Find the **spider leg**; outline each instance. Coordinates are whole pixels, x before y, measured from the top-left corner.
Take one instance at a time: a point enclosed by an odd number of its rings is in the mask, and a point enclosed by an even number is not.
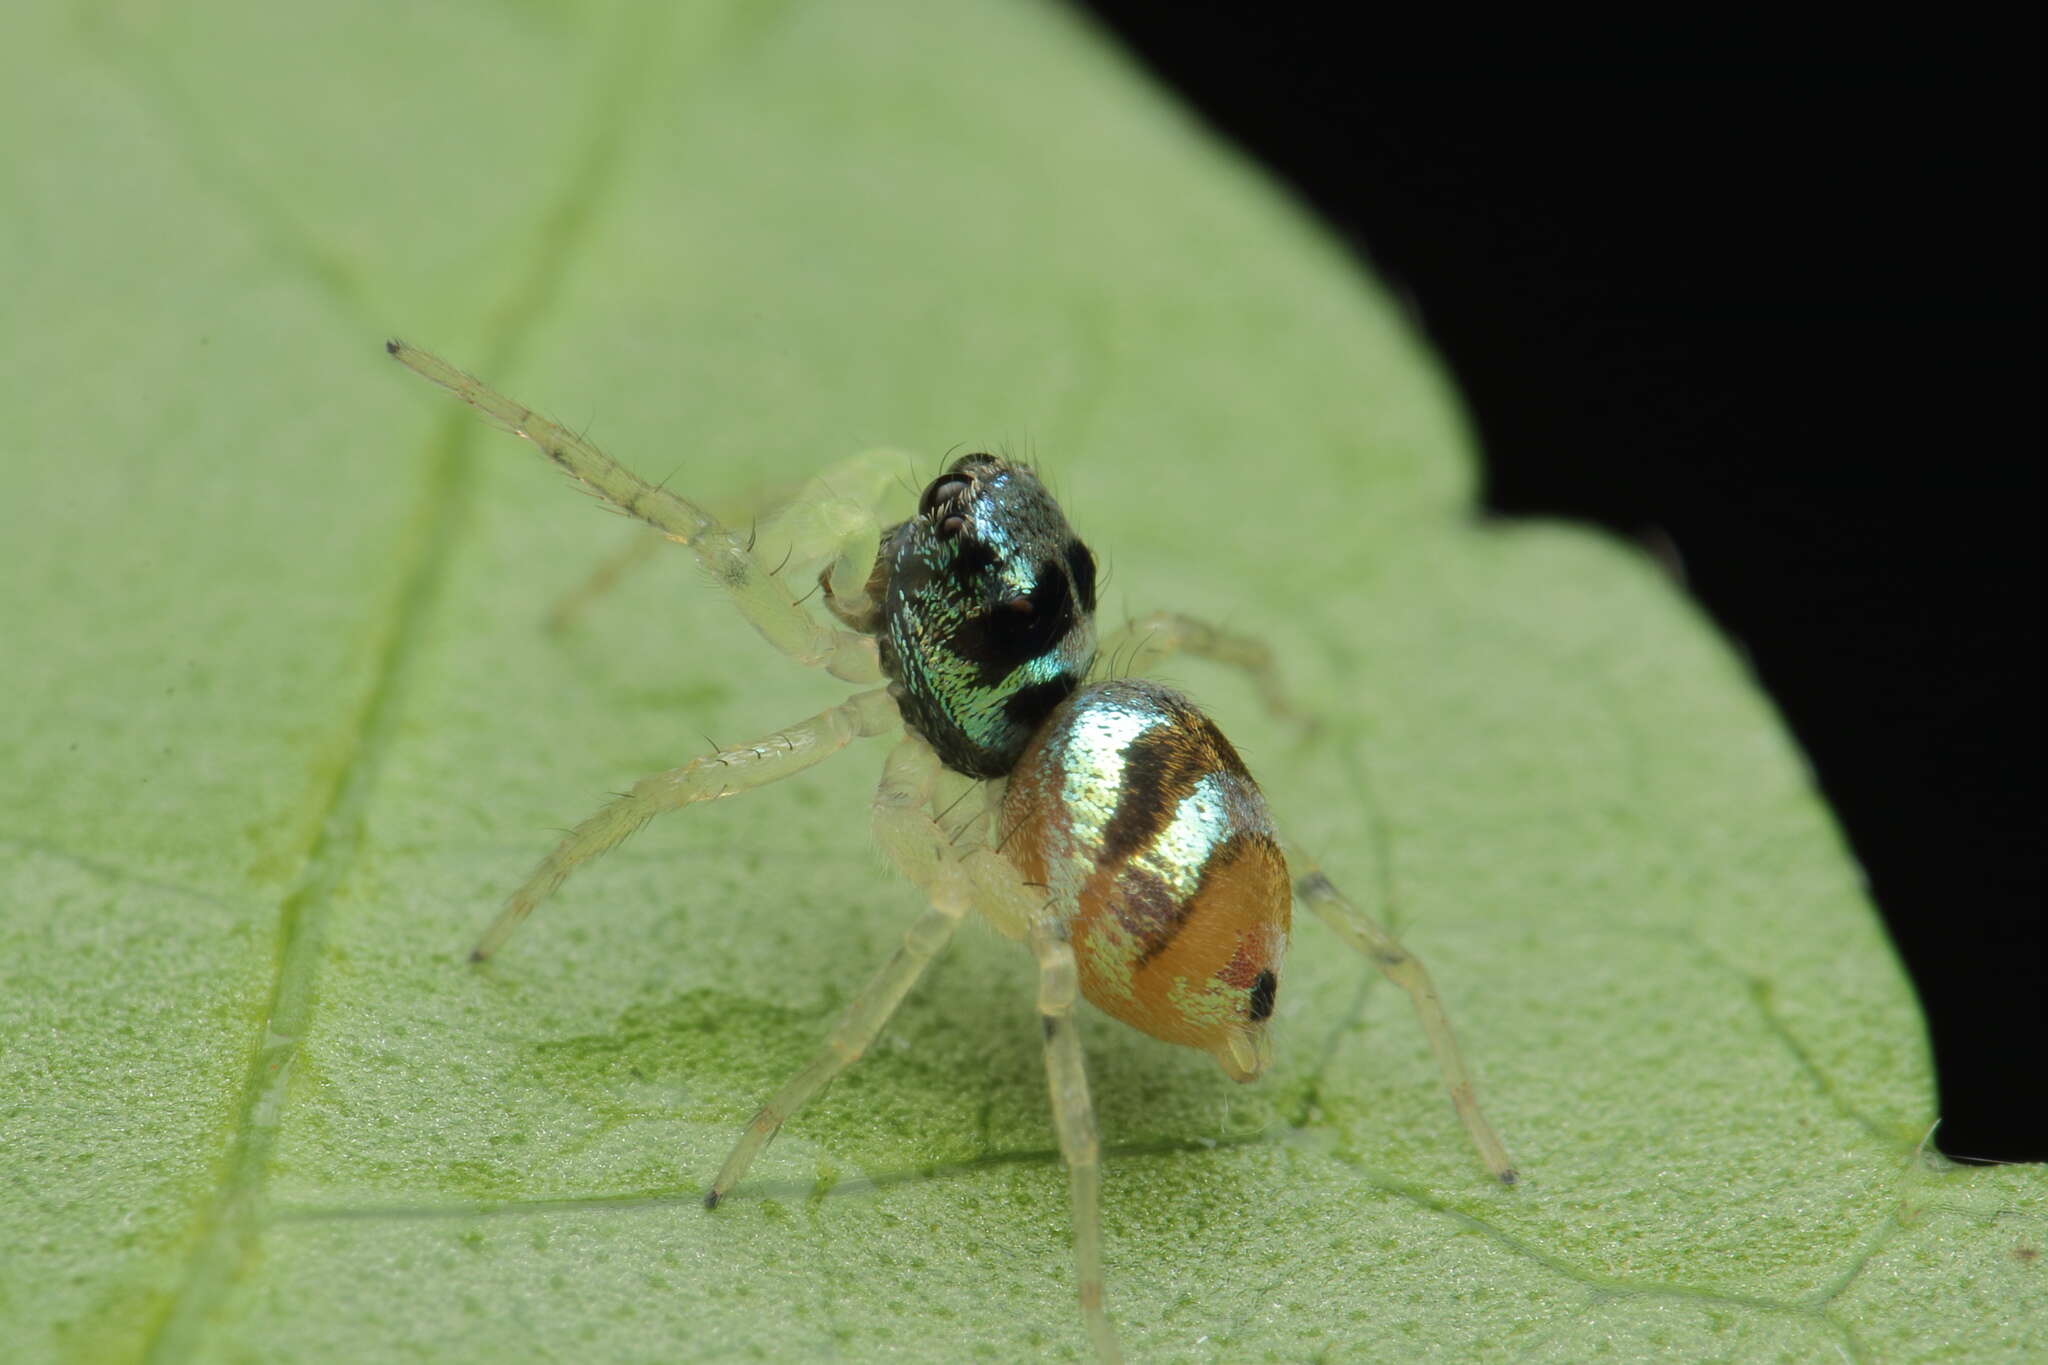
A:
[[[962,851],[954,835],[921,809],[944,784],[944,772],[936,755],[924,741],[910,736],[894,752],[876,804],[876,835],[900,869],[938,905],[957,903],[979,907],[999,930],[1027,936],[1039,965],[1038,1006],[1042,1021],[1051,1108],[1063,1156],[1069,1169],[1080,1304],[1086,1328],[1101,1360],[1112,1363],[1121,1359],[1105,1303],[1102,1263],[1100,1147],[1074,1013],[1079,996],[1078,969],[1061,914],[1044,889],[1027,884],[1013,864],[982,842]],[[962,831],[978,829],[981,822],[970,815],[962,818]],[[993,797],[996,786],[983,788]]]
[[[853,999],[828,1036],[826,1047],[774,1094],[753,1117],[704,1197],[705,1207],[714,1207],[734,1188],[783,1123],[835,1077],[863,1055],[928,966],[949,941],[967,908],[929,907],[905,933],[895,953]]]
[[[648,523],[668,539],[690,547],[746,619],[775,647],[805,666],[819,667],[850,681],[872,681],[880,675],[872,638],[818,623],[755,549],[754,537],[732,531],[694,503],[625,469],[586,438],[518,403],[430,353],[395,340],[387,343],[387,351],[404,365],[475,407],[494,426],[530,441],[575,482],[623,512]]]
[[[1280,719],[1299,721],[1303,719],[1288,698],[1270,648],[1257,638],[1232,632],[1174,611],[1155,611],[1106,633],[1099,643],[1094,678],[1142,675],[1171,655],[1185,653],[1240,670],[1252,680],[1269,712]]]
[[[905,457],[899,450],[873,449],[842,460],[806,482],[799,493],[764,522],[758,535],[764,557],[773,552],[782,558],[781,572],[790,582],[821,582],[827,608],[843,622],[872,617],[877,606],[866,590],[875,566],[882,527],[891,507],[917,495],[904,482]]]
[[[1075,1008],[1079,993],[1078,967],[1062,921],[1055,916],[1041,916],[1032,923],[1030,941],[1039,969],[1037,1004],[1041,1019],[1051,1108],[1063,1158],[1069,1173],[1080,1304],[1087,1331],[1101,1362],[1121,1361],[1114,1329],[1106,1310],[1102,1264],[1100,1144],[1075,1017]]]
[[[841,704],[749,744],[716,750],[677,768],[646,777],[570,831],[514,893],[472,951],[472,960],[484,960],[497,950],[537,904],[549,896],[578,865],[611,849],[660,813],[694,803],[725,798],[778,780],[827,760],[855,739],[886,733],[900,724],[899,711],[885,688],[858,694]]]
[[[756,531],[755,546],[763,561],[780,554],[777,576],[787,583],[802,583],[824,573],[851,615],[865,615],[873,608],[863,588],[877,553],[883,499],[902,485],[901,453],[875,449],[852,457],[806,482],[798,494],[778,508]],[[600,562],[585,580],[559,598],[546,617],[550,631],[563,631],[592,601],[614,589],[623,578],[651,557],[659,538],[637,532],[627,543]]]
[[[715,1207],[740,1180],[783,1123],[837,1075],[862,1056],[971,908],[970,886],[951,857],[950,840],[922,808],[929,800],[938,771],[937,756],[920,740],[908,737],[890,754],[874,798],[874,826],[885,847],[929,898],[929,907],[910,927],[893,955],[850,1002],[819,1053],[772,1096],[753,1117],[705,1196],[706,1207]],[[907,865],[898,854],[901,849],[913,854]]]
[[[1422,962],[1371,916],[1344,897],[1312,861],[1292,847],[1287,856],[1295,869],[1307,868],[1294,878],[1294,894],[1396,985],[1408,995],[1435,1056],[1454,1107],[1487,1168],[1502,1184],[1514,1184],[1518,1176],[1500,1138],[1483,1114],[1442,1003]]]

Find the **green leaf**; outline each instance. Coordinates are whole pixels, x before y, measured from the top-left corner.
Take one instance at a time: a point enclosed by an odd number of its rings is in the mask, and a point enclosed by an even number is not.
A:
[[[1263,633],[1323,728],[1308,744],[1262,713],[1243,681],[1193,662],[1171,670],[1241,743],[1287,824],[1431,963],[1525,1184],[1490,1186],[1457,1127],[1404,1002],[1306,920],[1280,997],[1280,1065],[1255,1088],[1093,1015],[1084,1022],[1104,1137],[1111,1305],[1138,1358],[2012,1358],[2045,1352],[2042,1171],[1950,1168],[1926,1156],[1931,1074],[1913,1001],[1806,769],[1739,661],[1642,555],[1572,526],[1476,522],[1470,442],[1441,373],[1395,308],[1324,234],[1069,14],[1031,4],[152,6],[116,2],[13,14],[4,54],[7,455],[0,595],[0,1339],[25,1360],[1078,1358],[1065,1181],[1048,1127],[1028,959],[989,933],[965,934],[863,1063],[801,1115],[716,1214],[697,1198],[752,1107],[802,1060],[917,907],[869,846],[864,806],[882,746],[758,795],[667,819],[582,874],[484,971],[461,960],[500,895],[609,788],[829,705],[839,686],[779,662],[673,554],[550,635],[543,611],[627,535],[520,448],[385,360],[388,332],[434,347],[736,518],[826,462],[878,442],[914,451],[921,472],[962,441],[1035,455],[1108,565],[1111,611],[1174,607]]]

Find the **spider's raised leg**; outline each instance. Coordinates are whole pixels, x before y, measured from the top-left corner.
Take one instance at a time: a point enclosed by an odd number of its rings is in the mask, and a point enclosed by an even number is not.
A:
[[[754,1116],[705,1196],[706,1207],[713,1207],[729,1193],[785,1121],[839,1073],[861,1057],[971,908],[971,888],[953,855],[949,838],[925,810],[939,770],[937,757],[922,740],[907,736],[890,755],[874,798],[874,831],[886,850],[927,896],[929,907],[907,931],[895,953],[853,999],[831,1031],[824,1050],[779,1089]]]
[[[869,631],[878,606],[868,595],[869,579],[875,568],[881,533],[894,505],[916,498],[916,463],[900,451],[874,448],[839,462],[807,481],[794,498],[776,510],[758,529],[760,554],[779,557],[779,572],[791,582],[820,582],[828,609],[844,623],[867,618]]]
[[[872,681],[880,676],[873,640],[864,635],[823,625],[804,608],[799,596],[792,594],[774,567],[757,554],[753,538],[731,530],[695,504],[628,471],[582,436],[518,403],[430,353],[395,340],[387,343],[389,353],[416,373],[450,390],[503,430],[529,440],[579,485],[627,514],[647,522],[668,539],[689,546],[751,624],[776,648],[806,666],[820,667],[850,681]]]
[[[806,583],[822,575],[839,600],[827,599],[842,620],[873,611],[864,589],[877,553],[882,516],[889,498],[909,488],[916,469],[901,452],[872,449],[843,461],[807,481],[795,496],[781,504],[754,530],[755,550],[761,561],[778,560],[776,574],[786,583]],[[649,559],[663,537],[638,528],[631,539],[597,565],[585,580],[563,595],[548,612],[547,625],[551,631],[563,631],[591,602],[613,590],[623,578]]]
[[[1294,876],[1294,894],[1409,997],[1438,1063],[1456,1111],[1489,1171],[1503,1184],[1512,1184],[1518,1178],[1504,1146],[1480,1108],[1474,1086],[1465,1066],[1444,1008],[1423,963],[1372,917],[1351,903],[1297,847],[1289,846],[1288,859]]]
[[[824,761],[856,738],[884,734],[900,725],[900,714],[886,689],[875,689],[749,744],[716,750],[677,768],[644,778],[568,833],[510,898],[472,952],[472,960],[482,960],[494,953],[537,904],[554,891],[576,866],[612,848],[659,813],[695,803],[720,799],[771,783]]]
[[[1078,967],[1062,921],[1048,914],[1033,921],[1029,938],[1039,966],[1038,1008],[1041,1018],[1051,1106],[1061,1151],[1069,1173],[1080,1303],[1084,1322],[1099,1359],[1107,1363],[1122,1359],[1105,1302],[1102,1265],[1100,1145],[1074,1013],[1079,994]]]
[[[1256,638],[1232,632],[1180,613],[1158,610],[1101,635],[1094,678],[1142,676],[1158,663],[1172,655],[1186,653],[1239,670],[1249,676],[1269,712],[1280,719],[1298,721],[1302,719],[1287,696],[1270,648]]]

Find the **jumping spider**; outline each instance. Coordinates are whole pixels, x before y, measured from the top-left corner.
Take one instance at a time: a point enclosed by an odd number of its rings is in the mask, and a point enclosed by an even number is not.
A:
[[[871,805],[874,837],[929,904],[891,958],[849,1004],[818,1056],[771,1097],[749,1124],[703,1199],[708,1208],[725,1199],[784,1121],[865,1051],[970,910],[1034,953],[1053,1117],[1070,1178],[1081,1313],[1100,1359],[1121,1358],[1104,1300],[1099,1203],[1100,1149],[1074,1017],[1078,997],[1151,1036],[1208,1051],[1234,1080],[1256,1079],[1273,1057],[1268,1031],[1289,933],[1291,897],[1299,897],[1411,998],[1463,1123],[1490,1172],[1505,1184],[1516,1179],[1505,1150],[1480,1110],[1441,1004],[1421,963],[1300,855],[1284,851],[1262,796],[1230,742],[1184,695],[1139,678],[1101,676],[1113,657],[1128,674],[1181,650],[1247,669],[1278,700],[1264,648],[1174,613],[1153,614],[1097,642],[1094,557],[1029,467],[980,452],[959,458],[923,491],[913,515],[885,526],[875,515],[898,477],[895,457],[859,456],[810,483],[769,527],[790,554],[772,570],[743,537],[680,496],[637,478],[588,442],[426,352],[392,340],[389,354],[536,447],[582,486],[694,551],[751,625],[792,660],[874,688],[751,744],[724,748],[643,780],[571,831],[511,896],[472,954],[485,959],[569,873],[667,810],[742,793],[819,764],[858,738],[897,734]],[[815,578],[831,625],[813,616],[789,584]]]

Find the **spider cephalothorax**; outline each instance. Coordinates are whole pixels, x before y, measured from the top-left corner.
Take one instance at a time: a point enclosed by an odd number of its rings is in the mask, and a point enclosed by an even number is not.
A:
[[[964,456],[923,492],[916,515],[892,528],[881,545],[880,658],[907,725],[931,744],[948,767],[974,778],[1004,776],[1047,715],[1081,684],[1095,660],[1095,561],[1032,469],[985,453]]]

